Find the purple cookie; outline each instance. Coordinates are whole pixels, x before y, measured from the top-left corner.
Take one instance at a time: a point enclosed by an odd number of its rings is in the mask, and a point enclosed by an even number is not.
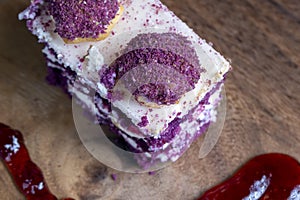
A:
[[[105,34],[107,28],[111,22],[115,17],[120,8],[119,4],[117,0],[111,0],[107,1],[99,0],[49,0],[48,8],[50,13],[53,17],[55,21],[56,25],[56,32],[63,38],[67,39],[71,41],[77,38],[91,38],[95,39],[99,37],[100,34]]]
[[[140,102],[146,103],[151,102],[160,105],[164,105],[175,104],[183,94],[195,88],[195,85],[198,81],[203,70],[200,66],[198,58],[196,53],[192,46],[191,42],[186,38],[180,35],[173,33],[150,33],[148,34],[140,34],[129,42],[125,50],[121,56],[115,60],[105,73],[101,76],[101,81],[108,89],[112,90],[116,84],[121,78],[125,85],[125,86],[135,97]]]

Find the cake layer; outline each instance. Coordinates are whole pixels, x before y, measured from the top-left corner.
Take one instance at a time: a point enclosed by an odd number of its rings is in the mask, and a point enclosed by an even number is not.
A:
[[[108,125],[113,133],[117,134],[121,138],[115,143],[128,150],[137,153],[135,156],[140,166],[146,169],[158,162],[176,161],[185,151],[196,138],[206,131],[211,122],[215,122],[217,114],[215,110],[221,98],[220,94],[222,86],[221,82],[217,88],[209,93],[202,102],[185,117],[185,120],[177,121],[175,119],[175,123],[169,125],[170,133],[174,135],[170,138],[159,137],[157,138],[146,138],[142,139],[129,136],[124,132],[114,125],[108,116],[110,111],[110,107],[109,102],[102,102],[106,100],[99,97],[95,98],[98,111],[97,118],[99,123],[103,125]],[[89,110],[94,107],[94,100],[82,92],[80,88],[76,88],[72,82],[72,73],[67,73],[56,68],[49,68],[49,77],[56,77],[52,83],[59,84],[66,81],[68,84],[69,91],[80,100],[80,104],[84,107]],[[62,84],[63,88],[66,85]]]
[[[69,70],[63,70],[53,69],[49,68],[50,75],[48,77],[53,77],[57,76],[57,78],[53,79],[58,84],[65,88],[65,83],[67,84],[68,90],[74,97],[77,97],[82,105],[87,108],[90,112],[94,113],[99,121],[100,124],[105,125],[110,125],[111,128],[121,136],[129,143],[133,145],[135,149],[141,152],[155,152],[164,149],[170,145],[178,135],[180,135],[182,130],[181,126],[188,127],[191,132],[195,132],[195,128],[200,127],[204,124],[209,122],[214,119],[210,117],[212,115],[207,115],[208,111],[211,112],[215,108],[220,97],[220,87],[222,86],[222,82],[216,86],[213,90],[209,92],[206,96],[194,109],[190,110],[188,114],[181,118],[178,117],[168,124],[168,128],[157,137],[135,137],[129,134],[128,133],[128,129],[120,129],[111,121],[109,117],[112,111],[111,103],[108,101],[100,97],[100,95],[96,93],[93,95],[89,94],[81,85],[77,85],[74,81],[74,74]],[[193,128],[188,124],[192,124],[196,123]],[[132,124],[129,129],[135,129]],[[50,74],[56,73],[53,75]]]
[[[146,137],[150,136],[157,137],[167,129],[169,124],[175,119],[187,115],[189,111],[197,106],[209,91],[211,91],[216,84],[223,80],[224,76],[230,67],[229,63],[207,43],[199,37],[158,0],[148,0],[142,1],[136,0],[119,2],[124,6],[124,14],[121,20],[116,24],[112,34],[103,41],[82,43],[78,44],[65,44],[63,40],[55,31],[55,25],[53,19],[46,10],[46,3],[41,0],[35,0],[29,8],[19,15],[20,19],[27,19],[29,29],[39,38],[40,42],[48,43],[44,52],[52,63],[62,64],[76,73],[79,85],[85,85],[87,90],[96,90],[102,98],[109,99],[108,95],[109,93],[108,88],[100,82],[101,76],[106,69],[128,48],[148,48],[157,49],[157,44],[140,44],[137,46],[127,46],[128,43],[143,34],[173,34],[180,35],[188,40],[198,56],[199,64],[202,70],[199,79],[195,83],[192,90],[179,95],[180,97],[175,104],[169,105],[160,105],[156,107],[141,104],[141,100],[129,101],[133,94],[129,92],[126,98],[112,102],[119,112],[113,112],[109,117],[112,122],[121,129],[126,129],[129,127],[123,127],[121,122],[123,118],[121,116],[125,115],[135,126],[139,128],[142,137]],[[127,134],[134,137],[139,136],[134,132],[127,130]],[[141,90],[144,96],[149,96],[148,90]],[[187,58],[188,62],[193,63],[193,61]]]

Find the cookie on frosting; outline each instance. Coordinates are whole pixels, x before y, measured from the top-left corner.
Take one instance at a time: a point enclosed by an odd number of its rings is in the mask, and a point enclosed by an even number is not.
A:
[[[120,18],[124,10],[123,6],[119,4],[118,0],[111,0],[107,1],[101,0],[67,0],[69,1],[61,0],[49,0],[49,4],[48,6],[50,14],[53,16],[55,23],[56,27],[55,31],[61,36],[66,43],[76,43],[92,41],[97,41],[102,40],[109,36],[113,28]]]
[[[200,78],[200,74],[205,70],[200,66],[196,51],[192,48],[192,44],[186,37],[173,33],[148,33],[146,34],[139,34],[128,43],[126,48],[121,56],[114,61],[101,78],[101,82],[108,88],[112,90],[117,82],[121,79],[125,86],[135,97],[138,102],[145,106],[156,108],[166,105],[177,104],[182,96],[188,92],[194,89]]]

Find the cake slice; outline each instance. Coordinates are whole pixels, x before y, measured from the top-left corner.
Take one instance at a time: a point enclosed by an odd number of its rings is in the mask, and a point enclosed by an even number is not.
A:
[[[111,131],[123,140],[123,146],[132,151],[139,153],[136,157],[139,164],[145,168],[159,162],[173,161],[177,160],[196,138],[204,132],[211,122],[215,121],[217,114],[215,110],[220,100],[220,93],[226,73],[230,70],[230,63],[192,30],[158,0],[132,0],[110,1],[74,0],[69,1],[53,0],[34,0],[26,10],[19,14],[19,19],[25,19],[29,30],[38,37],[39,42],[46,44],[43,50],[46,58],[49,74],[47,78],[50,83],[61,86],[70,94],[75,97],[96,117],[101,125],[109,126]]]

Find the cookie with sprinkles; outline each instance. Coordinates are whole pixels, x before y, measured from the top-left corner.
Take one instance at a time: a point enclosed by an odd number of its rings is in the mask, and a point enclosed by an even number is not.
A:
[[[118,0],[67,0],[69,1],[61,0],[49,0],[48,8],[50,13],[53,17],[56,27],[55,31],[61,36],[66,43],[76,43],[92,41],[97,41],[102,40],[108,37],[114,26],[118,21],[124,10],[123,6],[119,4]]]
[[[205,71],[200,65],[195,49],[193,49],[192,44],[186,37],[175,33],[149,33],[145,34],[139,34],[128,43],[122,55],[113,62],[110,66],[103,74],[100,81],[109,89],[113,89],[116,83],[122,83],[135,97],[138,102],[145,106],[157,108],[164,105],[178,104],[181,97],[186,93],[194,89],[200,78],[200,74]]]

